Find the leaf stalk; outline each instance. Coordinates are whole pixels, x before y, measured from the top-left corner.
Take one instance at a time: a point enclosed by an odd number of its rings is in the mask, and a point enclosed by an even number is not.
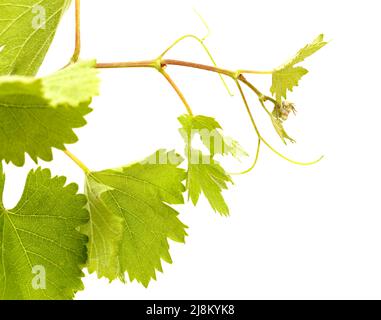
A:
[[[76,63],[79,59],[80,54],[81,50],[81,12],[80,10],[81,6],[80,0],[75,0],[75,47],[73,55],[71,59],[71,63]]]
[[[91,170],[81,161],[77,158],[74,154],[67,150],[64,150],[64,153],[79,167],[80,167],[83,172],[87,175],[91,174]]]

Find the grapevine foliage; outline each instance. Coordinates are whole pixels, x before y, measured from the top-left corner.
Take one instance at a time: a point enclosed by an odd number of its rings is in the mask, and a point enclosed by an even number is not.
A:
[[[52,160],[52,147],[65,151],[65,144],[74,143],[78,140],[72,129],[81,127],[86,124],[84,117],[91,111],[89,107],[92,97],[98,94],[99,81],[97,76],[97,72],[94,68],[95,61],[87,61],[74,64],[45,78],[35,78],[23,76],[0,76],[0,113],[1,121],[0,142],[0,158],[8,162],[12,162],[16,165],[23,166],[26,153],[35,161],[39,158],[48,161]]]
[[[283,142],[294,141],[285,131],[284,122],[295,109],[293,104],[285,100],[288,95],[308,71],[298,64],[327,44],[322,34],[302,49],[290,60],[272,72],[271,96],[262,95],[244,76],[245,72],[235,72],[217,68],[212,57],[213,66],[208,67],[185,62],[163,59],[168,50],[157,59],[147,63],[131,63],[130,65],[154,68],[161,72],[171,84],[187,108],[188,113],[179,117],[179,130],[184,142],[183,154],[179,155],[176,151],[159,150],[147,158],[131,165],[94,172],[90,170],[65,148],[79,140],[72,129],[85,126],[92,98],[99,94],[99,81],[98,69],[105,65],[92,60],[84,62],[74,58],[68,66],[44,78],[36,76],[55,34],[62,16],[70,4],[70,0],[38,1],[34,0],[0,1],[0,299],[72,299],[77,291],[82,290],[83,268],[109,280],[136,281],[147,287],[158,271],[162,272],[162,262],[172,263],[168,241],[185,242],[187,227],[180,220],[179,206],[189,200],[196,206],[201,196],[205,197],[213,210],[226,217],[231,213],[222,193],[234,183],[232,177],[223,166],[223,157],[232,156],[236,158],[249,156],[235,139],[225,136],[221,125],[212,117],[193,114],[185,98],[164,69],[171,64],[199,68],[228,76],[237,84],[258,137],[257,162],[260,144],[265,144],[280,155],[261,135],[251,113],[242,85],[244,84],[255,93]],[[83,169],[85,174],[84,194],[79,194],[76,184],[66,184],[66,177],[52,177],[50,170],[38,168],[29,173],[22,198],[14,209],[5,209],[2,198],[5,182],[3,163],[12,163],[17,166],[23,166],[26,159],[52,161],[53,148],[63,151]],[[45,15],[44,27],[34,25],[38,5],[43,7]],[[204,148],[196,148],[195,139],[200,140]],[[200,42],[211,56],[202,39],[192,36]],[[271,112],[265,105],[270,102],[274,107]]]
[[[183,160],[174,153],[160,150],[147,159],[141,162],[125,167],[89,173],[86,182],[86,193],[89,199],[90,222],[83,230],[89,237],[89,270],[97,272],[98,276],[107,278],[111,281],[118,278],[124,281],[124,276],[127,271],[131,281],[136,280],[147,287],[150,281],[156,278],[156,270],[162,271],[161,259],[171,263],[169,251],[168,239],[184,243],[186,234],[186,227],[178,218],[178,212],[169,205],[174,204],[184,204],[183,198],[185,173],[183,169],[177,168]],[[167,163],[160,164],[160,157]],[[170,162],[171,158],[177,160]]]
[[[0,299],[72,299],[76,291],[83,289],[81,278],[83,274],[81,270],[86,263],[87,257],[86,245],[87,237],[76,230],[88,221],[88,213],[84,208],[86,201],[85,196],[76,194],[78,187],[74,184],[65,186],[66,178],[62,177],[51,177],[50,171],[46,169],[38,169],[29,173],[23,194],[18,204],[14,209],[8,210],[3,207],[2,200],[2,192],[6,178],[0,164],[0,237],[1,241],[0,256]],[[38,271],[39,266],[46,266],[46,277],[40,285],[45,287],[41,290],[36,290],[33,286],[34,271]]]
[[[185,153],[188,161],[188,165],[186,185],[189,196],[195,206],[197,205],[201,192],[205,195],[214,211],[218,212],[222,215],[229,215],[229,209],[222,195],[222,191],[228,189],[228,184],[233,182],[231,177],[224,169],[215,158],[216,155],[232,155],[236,157],[247,154],[237,142],[231,139],[225,138],[220,131],[222,130],[220,125],[214,118],[203,116],[198,116],[182,115],[179,119],[182,126],[180,132],[185,142]],[[210,153],[204,154],[203,152],[192,147],[192,143],[195,138],[195,132]]]
[[[70,0],[36,1],[30,0],[2,0],[0,3],[0,46],[0,75],[25,75],[34,76],[37,72],[42,63],[55,35],[58,25],[65,11],[72,1]],[[40,26],[38,24],[42,22],[36,14],[40,8],[45,12],[45,24]]]

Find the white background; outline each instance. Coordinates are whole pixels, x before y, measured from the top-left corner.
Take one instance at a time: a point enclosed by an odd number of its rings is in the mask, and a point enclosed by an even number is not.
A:
[[[381,211],[380,196],[381,162],[379,125],[381,113],[379,98],[380,86],[381,29],[379,1],[298,1],[294,0],[172,1],[84,0],[82,9],[83,27],[83,58],[96,58],[100,61],[126,61],[154,58],[175,39],[188,32],[204,36],[205,29],[192,10],[193,5],[211,25],[212,33],[207,42],[221,67],[232,68],[271,69],[281,64],[320,33],[325,33],[331,43],[304,64],[311,71],[289,98],[297,104],[298,114],[285,125],[298,144],[284,148],[252,94],[248,92],[253,109],[264,135],[282,151],[299,160],[312,160],[322,154],[326,156],[324,161],[312,167],[299,167],[286,162],[264,148],[256,172],[235,179],[236,185],[225,194],[231,208],[231,218],[220,218],[203,199],[195,210],[191,204],[181,208],[181,219],[190,227],[186,245],[170,243],[174,265],[164,264],[164,273],[146,289],[135,283],[125,285],[117,282],[110,284],[91,275],[85,278],[86,290],[77,295],[77,299],[312,299],[381,298]],[[88,126],[77,131],[81,142],[68,148],[94,170],[120,166],[142,158],[159,148],[183,150],[176,117],[185,112],[182,104],[163,78],[154,70],[102,70],[102,96],[95,99]],[[226,166],[233,172],[249,167],[255,152],[256,138],[233,83],[229,82],[236,95],[230,98],[215,75],[204,72],[171,67],[168,71],[183,90],[196,113],[217,117],[226,133],[238,139],[252,156],[241,163],[229,161]],[[71,56],[73,48],[73,7],[65,17],[41,74],[54,71],[64,65]],[[36,166],[30,160],[24,169],[6,166],[7,178],[5,204],[10,208],[18,201],[27,172]],[[69,181],[83,184],[82,172],[60,152],[56,150],[54,162],[39,164],[51,168],[54,174],[69,176]],[[196,43],[189,40],[172,52],[168,57],[207,63],[208,59]],[[267,76],[256,76],[251,78],[264,92],[268,93],[271,79]]]

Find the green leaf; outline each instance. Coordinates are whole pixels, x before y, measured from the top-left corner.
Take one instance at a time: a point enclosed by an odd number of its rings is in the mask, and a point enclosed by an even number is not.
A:
[[[229,187],[226,185],[233,182],[230,176],[224,169],[213,157],[218,154],[223,155],[233,154],[236,158],[247,154],[236,141],[229,138],[225,138],[221,133],[222,129],[218,122],[213,118],[202,116],[196,116],[184,115],[178,118],[182,126],[180,132],[186,144],[185,151],[188,161],[187,181],[186,185],[188,192],[189,199],[191,199],[194,205],[197,205],[201,192],[205,195],[213,210],[225,216],[229,215],[229,210],[221,192]],[[208,149],[211,155],[205,155],[200,151],[193,148],[192,143],[196,133],[200,136],[202,142]]]
[[[95,96],[99,94],[100,79],[98,77],[98,70],[95,68],[96,62],[95,60],[89,60],[87,61],[81,61],[74,64],[47,77],[41,79],[43,92],[50,105],[55,106],[63,105],[78,106],[80,103],[90,101]]]
[[[287,93],[288,91],[292,92],[294,87],[298,86],[300,81],[304,75],[308,74],[308,70],[302,67],[298,67],[288,66],[274,72],[272,76],[274,78],[272,79],[273,83],[271,89],[272,94],[276,97],[277,102],[280,103],[283,98],[287,99]]]
[[[290,102],[286,101],[282,101],[282,102],[276,105],[275,106],[273,112],[270,114],[273,125],[276,131],[284,143],[285,144],[287,144],[287,140],[293,143],[297,142],[286,133],[283,123],[289,118],[290,113],[292,113],[296,114],[296,110],[294,104]]]
[[[231,155],[236,158],[239,158],[248,155],[238,142],[229,137],[222,136],[222,128],[218,122],[213,118],[200,115],[195,116],[187,115],[183,115],[178,118],[182,126],[180,132],[186,142],[188,143],[189,139],[193,139],[196,134],[200,136],[202,143],[206,146],[209,151],[211,156],[219,155]]]
[[[160,150],[142,162],[137,163],[121,168],[92,173],[87,176],[86,191],[89,199],[90,221],[84,230],[89,237],[89,259],[88,266],[89,272],[97,272],[99,277],[106,277],[111,281],[118,278],[125,282],[124,276],[127,271],[130,281],[136,280],[147,287],[151,279],[156,279],[156,270],[162,271],[161,258],[168,263],[172,262],[169,252],[168,239],[183,243],[186,235],[186,226],[177,218],[178,212],[172,208],[169,204],[184,204],[183,193],[185,189],[182,182],[185,178],[185,171],[177,167],[184,161],[173,152]]]
[[[49,170],[38,169],[29,173],[23,195],[17,206],[11,210],[5,209],[1,199],[0,203],[0,299],[14,300],[59,299],[73,299],[75,292],[83,289],[81,278],[83,274],[81,269],[86,262],[87,255],[86,245],[87,237],[78,233],[77,228],[88,221],[88,213],[85,209],[86,199],[83,195],[76,194],[78,187],[74,184],[65,186],[66,178],[62,177],[56,177],[52,178]],[[2,197],[5,179],[1,164],[0,165],[0,200]]]
[[[189,197],[194,205],[197,205],[201,193],[204,194],[213,210],[224,216],[229,216],[229,209],[222,195],[222,191],[228,189],[227,183],[233,183],[232,178],[228,175],[220,164],[210,156],[201,154],[203,152],[193,149],[191,151],[192,155],[188,165],[187,183],[186,186],[189,193]]]
[[[279,104],[282,100],[282,98],[287,98],[287,91],[292,92],[294,87],[298,86],[300,79],[309,72],[304,67],[296,67],[296,65],[302,62],[307,58],[322,48],[328,43],[324,41],[324,35],[319,35],[312,43],[307,45],[303,48],[291,59],[286,63],[274,71],[273,75],[271,91],[272,92]]]
[[[285,130],[283,123],[283,121],[279,118],[275,117],[277,116],[272,115],[272,122],[275,129],[278,134],[282,140],[286,145],[287,141],[287,140],[293,143],[295,143],[295,140],[289,136]]]
[[[114,211],[106,201],[110,201],[110,194],[107,196],[106,192],[114,189],[98,182],[90,175],[86,180],[85,192],[88,198],[88,209],[90,213],[90,219],[89,223],[81,228],[81,232],[89,236],[89,241],[88,247],[89,251],[89,256],[87,266],[89,273],[97,272],[99,277],[106,277],[111,281],[120,276],[120,269],[118,257],[120,249],[120,244],[123,237],[123,219],[119,214]]]
[[[71,0],[37,1],[38,0],[9,0],[0,2],[0,49],[0,75],[35,75],[42,63],[45,57],[54,37],[59,23],[64,12],[71,2]],[[45,25],[41,24],[41,19],[45,19]]]
[[[327,45],[328,42],[324,41],[324,36],[325,35],[321,34],[319,36],[314,39],[312,43],[308,44],[303,48],[300,50],[298,52],[287,64],[288,65],[295,65],[299,63],[304,61],[304,60],[318,51],[322,48]]]
[[[91,111],[89,107],[92,96],[97,95],[99,90],[99,81],[93,61],[85,61],[73,65],[45,78],[36,78],[21,76],[0,76],[0,159],[22,167],[25,161],[25,153],[29,154],[32,159],[37,162],[38,158],[48,161],[52,160],[52,147],[63,150],[66,144],[77,143],[77,138],[72,129],[82,127],[87,123],[83,117]]]

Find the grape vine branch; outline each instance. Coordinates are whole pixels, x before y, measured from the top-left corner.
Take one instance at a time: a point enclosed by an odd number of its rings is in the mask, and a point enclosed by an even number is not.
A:
[[[53,0],[46,9],[34,0],[19,0],[16,5],[11,1],[1,1],[0,21],[0,299],[72,299],[76,292],[84,289],[82,281],[84,267],[90,273],[109,280],[136,281],[147,287],[163,269],[162,262],[172,263],[169,241],[185,243],[188,227],[182,223],[174,206],[191,202],[196,207],[201,196],[205,197],[213,211],[223,216],[230,216],[230,211],[223,194],[233,182],[232,176],[251,172],[256,166],[263,146],[268,148],[279,157],[296,165],[307,166],[318,163],[322,158],[309,162],[294,161],[277,150],[260,131],[247,97],[247,93],[253,93],[283,143],[296,142],[286,132],[284,124],[296,110],[294,104],[287,100],[287,95],[308,72],[300,63],[325,46],[324,35],[320,35],[304,47],[290,60],[272,71],[232,70],[219,67],[205,42],[210,33],[209,27],[200,15],[201,20],[209,32],[204,37],[188,34],[177,39],[159,55],[150,60],[118,62],[99,62],[95,60],[81,61],[81,0]],[[94,172],[66,147],[79,141],[74,129],[86,126],[86,115],[93,111],[90,107],[93,97],[99,95],[100,70],[146,68],[160,73],[184,105],[186,112],[179,117],[180,133],[184,143],[184,151],[180,154],[173,150],[160,149],[141,161],[126,166]],[[237,159],[248,155],[238,142],[224,134],[222,127],[214,118],[195,114],[185,95],[170,74],[171,67],[195,69],[216,74],[229,94],[233,95],[229,85],[234,84],[253,128],[257,146],[253,164],[245,171],[238,173],[228,173],[218,159],[229,155]],[[54,161],[53,148],[63,151],[85,174],[84,194],[79,194],[77,184],[67,184],[64,176],[53,177],[49,169],[38,168],[29,172],[21,199],[14,209],[5,208],[2,197],[6,178],[3,162],[23,167],[27,155],[37,164],[39,160]],[[61,19],[66,10],[73,1],[75,8],[75,49],[67,65],[52,74],[42,77],[36,75],[45,58]],[[187,39],[194,41],[203,48],[210,61],[210,65],[167,58],[172,49]],[[248,78],[253,75],[272,76],[272,85],[268,95],[261,92]],[[204,150],[196,149],[194,138],[199,139]]]
[[[234,80],[238,88],[251,122],[258,137],[258,144],[257,151],[253,166],[241,174],[245,174],[253,170],[258,161],[261,143],[265,144],[271,151],[285,160],[294,164],[304,166],[308,166],[316,164],[324,158],[324,155],[314,161],[308,162],[302,162],[290,159],[274,148],[261,134],[257,126],[244,92],[240,84],[241,81],[256,94],[262,106],[272,119],[271,114],[263,103],[268,101],[274,104],[274,107],[279,108],[279,104],[276,100],[269,96],[265,95],[246,79],[245,74],[272,75],[275,71],[266,71],[246,70],[242,69],[234,71],[217,67],[214,58],[202,39],[194,35],[185,35],[176,40],[162,53],[156,59],[141,61],[96,63],[96,68],[101,69],[130,68],[153,68],[160,72],[173,88],[183,103],[189,115],[193,115],[192,109],[184,95],[169,74],[165,70],[167,66],[175,66],[191,68],[217,73],[221,78],[226,88],[228,88],[222,76],[222,74]],[[202,45],[214,65],[212,66],[186,61],[170,59],[164,59],[165,55],[178,44],[188,38],[192,38]],[[75,63],[79,60],[81,49],[81,31],[80,0],[75,0],[75,48],[71,63]],[[86,173],[88,169],[82,164],[79,165],[78,160],[74,155],[66,151],[66,154]]]

